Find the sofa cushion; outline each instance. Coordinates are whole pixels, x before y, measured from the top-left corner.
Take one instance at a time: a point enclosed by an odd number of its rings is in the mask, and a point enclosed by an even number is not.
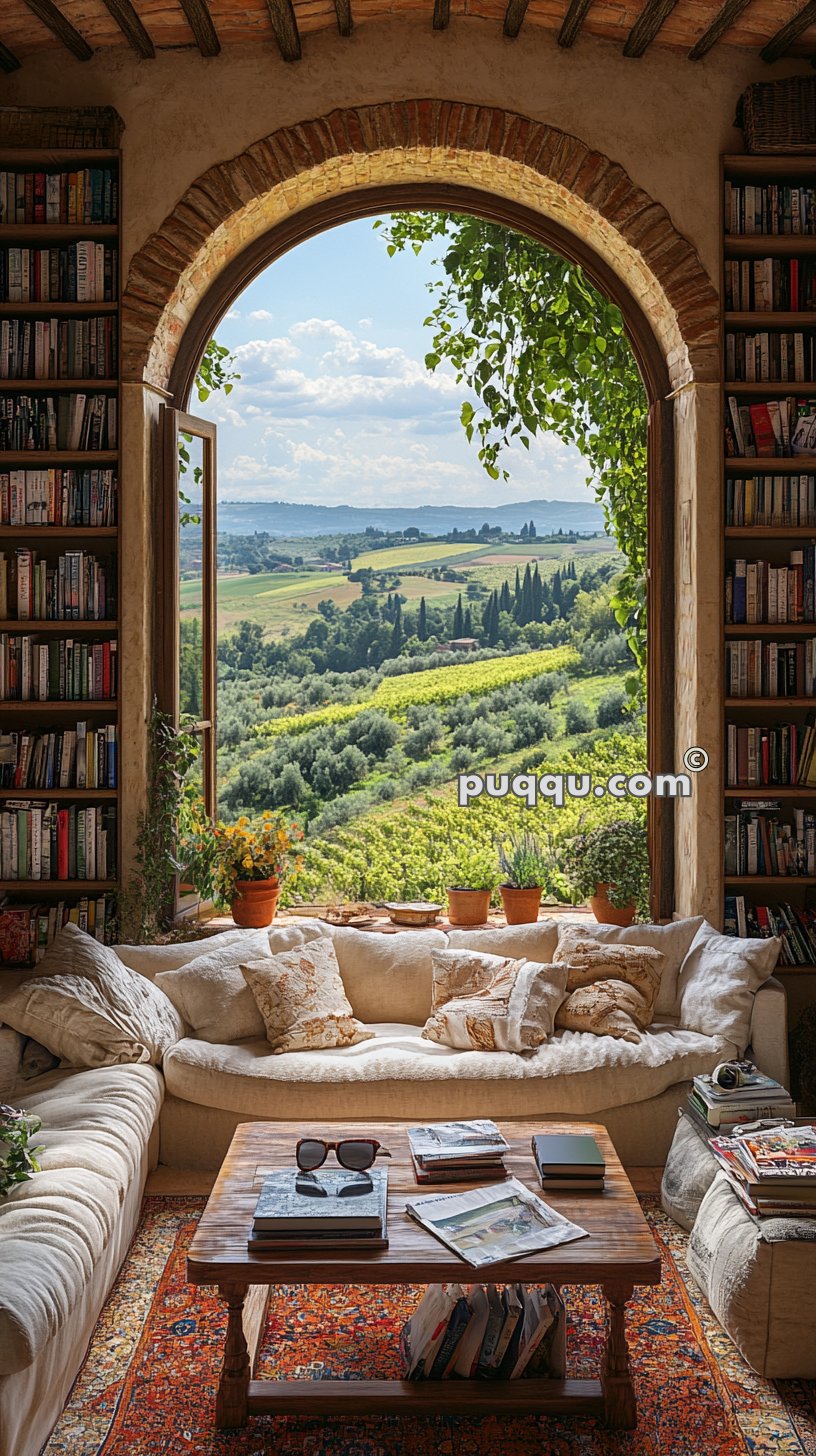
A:
[[[186,1033],[184,1022],[166,996],[143,977],[126,967],[111,950],[69,922],[61,929],[39,964],[39,974],[23,982],[0,1000],[0,1020],[37,1041],[68,1065],[90,1067],[129,1062],[160,1062],[166,1049]]]
[[[365,1023],[376,1023],[387,1019],[419,1025],[425,1021],[431,1010],[432,978],[431,952],[434,948],[444,949],[448,941],[443,931],[433,929],[380,934],[343,927],[330,929],[347,997],[355,1016]]]
[[[202,1105],[262,1118],[329,1118],[482,1116],[568,1114],[585,1116],[599,1109],[641,1101],[700,1073],[712,1070],[727,1048],[720,1039],[653,1024],[639,1045],[584,1033],[562,1032],[528,1056],[455,1050],[423,1039],[419,1026],[381,1024],[368,1027],[376,1034],[372,1040],[348,1048],[275,1055],[264,1040],[250,1040],[227,1047],[185,1038],[169,1051],[163,1064],[168,1093]]]
[[[140,1166],[142,1152],[156,1120],[162,1101],[162,1076],[154,1067],[134,1065],[55,1075],[59,1080],[45,1090],[25,1092],[25,1108],[43,1120],[36,1142],[43,1147],[41,1172],[0,1201],[0,1376],[28,1367],[52,1336],[69,1320],[99,1257],[113,1235],[125,1195]]]
[[[558,937],[558,927],[553,919],[545,919],[535,923],[482,929],[450,929],[447,933],[448,944],[453,949],[469,949],[500,956],[510,956],[547,964],[553,963]]]
[[[242,963],[271,958],[267,929],[242,930],[241,936],[226,943],[207,945],[199,956],[178,968],[157,972],[154,984],[165,993],[197,1037],[209,1042],[230,1042],[264,1034],[264,1021],[240,968]]]
[[[590,1033],[596,1036],[618,1038],[637,1045],[641,1040],[641,1026],[648,1023],[651,1019],[648,1005],[637,988],[620,979],[602,979],[577,988],[567,996],[556,1014],[556,1026],[561,1029]]]
[[[240,968],[263,1017],[268,1042],[276,1054],[349,1046],[371,1038],[373,1034],[354,1016],[343,986],[334,946],[329,936]]]
[[[247,929],[238,928],[210,935],[203,935],[195,940],[158,945],[116,945],[111,947],[125,964],[151,980],[160,972],[170,971],[182,968],[204,954],[225,949],[238,943],[247,933]],[[327,934],[327,926],[316,919],[305,917],[295,925],[274,925],[267,929],[270,953],[275,953]]]
[[[655,1004],[655,1013],[660,1017],[679,1017],[679,1001],[678,980],[681,966],[695,936],[703,922],[702,915],[678,920],[666,925],[644,924],[621,927],[584,921],[578,922],[563,921],[559,926],[559,938],[577,923],[583,935],[590,936],[604,943],[650,946],[662,952],[666,958]]]
[[[566,931],[560,938],[555,954],[556,963],[565,963],[568,969],[567,991],[571,993],[600,981],[615,981],[624,982],[639,994],[632,1004],[631,1013],[639,1027],[643,1028],[651,1022],[665,959],[663,954],[652,947],[628,944],[599,943],[593,937],[584,937],[577,927]]]
[[[423,1029],[423,1037],[449,1046],[475,1050],[525,1053],[545,1042],[552,1033],[555,1013],[564,996],[567,968],[464,950],[449,950],[432,952],[433,974],[433,1010]]]
[[[764,939],[747,939],[719,934],[708,922],[704,922],[696,934],[683,963],[679,979],[680,1019],[682,1025],[692,1030],[703,1031],[714,1029],[742,1054],[749,1042],[753,1003],[756,992],[771,975],[778,959],[781,942],[778,938]]]

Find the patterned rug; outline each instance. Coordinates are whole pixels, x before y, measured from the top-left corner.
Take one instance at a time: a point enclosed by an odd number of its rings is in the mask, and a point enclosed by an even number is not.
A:
[[[663,1214],[655,1200],[642,1200],[665,1262],[662,1286],[636,1293],[627,1319],[640,1415],[637,1432],[614,1434],[590,1417],[374,1419],[347,1423],[288,1418],[254,1418],[243,1432],[216,1433],[213,1428],[213,1402],[225,1322],[217,1295],[185,1285],[185,1253],[204,1199],[147,1197],[132,1249],[106,1305],[65,1411],[42,1456],[271,1456],[456,1456],[656,1456],[816,1456],[816,1393],[808,1382],[769,1383],[752,1374],[712,1317],[684,1270],[685,1235]],[[295,1287],[284,1289],[270,1310],[259,1377],[344,1378],[398,1376],[397,1332],[420,1294],[415,1288]],[[597,1375],[602,1333],[600,1291],[568,1289],[568,1374]]]

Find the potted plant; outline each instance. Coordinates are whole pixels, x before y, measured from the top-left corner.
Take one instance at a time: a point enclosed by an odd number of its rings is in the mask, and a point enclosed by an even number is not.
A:
[[[447,889],[448,917],[450,924],[456,926],[471,926],[484,924],[488,919],[491,896],[498,878],[493,855],[489,849],[472,849],[459,855],[456,874],[457,883]]]
[[[597,922],[624,926],[632,924],[636,917],[648,919],[649,909],[650,869],[646,829],[644,823],[634,820],[617,820],[578,835],[567,842],[563,850],[561,866],[577,904],[588,900]]]
[[[232,916],[237,924],[244,927],[262,927],[271,923],[276,911],[283,876],[293,858],[295,842],[303,838],[303,831],[295,824],[287,824],[267,810],[254,821],[244,814],[232,825],[217,820],[212,827],[216,858],[215,885],[218,898],[229,903]],[[295,867],[300,868],[300,861],[295,857]]]
[[[543,890],[548,874],[549,865],[537,838],[528,831],[518,837],[512,836],[499,847],[499,861],[504,880],[499,886],[506,920],[509,925],[537,922]]]

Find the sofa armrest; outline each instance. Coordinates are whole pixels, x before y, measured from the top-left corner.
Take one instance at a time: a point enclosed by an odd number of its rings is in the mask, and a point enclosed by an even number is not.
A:
[[[24,1040],[22,1035],[10,1027],[0,1024],[0,1102],[10,1101],[22,1079],[21,1072],[22,1051]]]
[[[753,1060],[761,1071],[774,1078],[784,1086],[789,1088],[789,1074],[787,1028],[787,1005],[785,989],[778,979],[770,977],[755,995],[751,1022],[750,1051]]]

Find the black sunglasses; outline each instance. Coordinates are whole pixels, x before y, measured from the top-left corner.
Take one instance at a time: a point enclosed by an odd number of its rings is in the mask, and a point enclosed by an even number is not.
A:
[[[324,1164],[330,1151],[334,1151],[339,1165],[351,1171],[362,1172],[373,1166],[375,1160],[378,1156],[387,1157],[392,1155],[375,1139],[346,1139],[336,1142],[328,1142],[322,1139],[305,1138],[298,1141],[296,1148],[296,1160],[298,1168],[305,1172],[312,1172]]]

